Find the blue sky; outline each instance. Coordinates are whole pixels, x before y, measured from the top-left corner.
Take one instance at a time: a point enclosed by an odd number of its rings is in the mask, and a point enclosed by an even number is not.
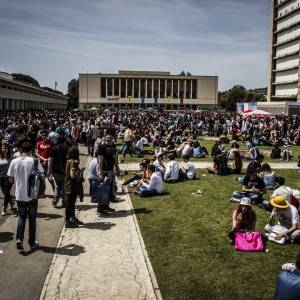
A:
[[[219,75],[219,89],[223,90],[231,87],[235,84],[243,84],[246,88],[263,87],[267,85],[270,0],[264,0],[135,0],[0,0],[0,71],[15,72],[30,74],[38,79],[41,85],[54,88],[54,81],[58,81],[58,89],[66,91],[68,82],[73,78],[78,78],[78,73],[114,73],[120,70],[165,70],[177,75],[182,70],[190,71],[194,75]]]

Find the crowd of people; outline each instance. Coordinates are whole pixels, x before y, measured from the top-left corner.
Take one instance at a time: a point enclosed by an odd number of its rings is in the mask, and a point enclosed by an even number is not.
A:
[[[105,215],[113,213],[110,203],[117,201],[116,192],[116,177],[120,175],[119,161],[123,161],[128,155],[142,158],[139,171],[133,172],[131,177],[123,181],[123,186],[131,186],[142,198],[155,196],[164,193],[164,185],[189,180],[197,179],[195,165],[190,158],[200,159],[210,155],[213,159],[213,166],[207,169],[209,173],[216,175],[241,174],[243,167],[243,162],[248,161],[246,175],[237,177],[241,184],[241,191],[233,192],[232,201],[238,203],[232,214],[232,227],[229,233],[230,242],[234,244],[236,232],[248,232],[255,231],[257,218],[252,206],[257,204],[271,212],[270,218],[265,230],[270,236],[274,235],[274,242],[296,242],[300,240],[299,196],[300,192],[285,185],[285,179],[276,175],[268,163],[263,163],[264,155],[270,155],[272,159],[293,160],[293,153],[289,150],[288,146],[300,146],[300,118],[283,116],[262,119],[254,117],[243,117],[225,112],[199,112],[195,111],[173,112],[154,110],[100,110],[96,112],[86,111],[60,112],[47,111],[41,112],[10,112],[0,113],[0,139],[1,143],[0,162],[0,183],[4,198],[2,216],[7,214],[9,209],[18,214],[18,219],[16,239],[17,248],[23,250],[25,222],[29,219],[29,243],[31,250],[36,248],[36,221],[38,205],[38,198],[44,197],[46,179],[53,190],[52,205],[65,207],[65,227],[76,228],[83,223],[75,217],[75,204],[77,197],[83,202],[84,169],[81,165],[78,145],[86,146],[88,154],[92,157],[89,163],[87,173],[92,201],[98,203],[97,213]],[[217,138],[210,150],[201,145],[199,137],[204,135]],[[259,152],[260,145],[270,146],[271,150],[269,154]],[[271,190],[270,199],[264,199],[267,190]],[[121,139],[123,145],[118,149],[117,144]],[[34,196],[33,191],[38,188],[38,196]],[[169,162],[163,162],[166,157]],[[178,158],[184,162],[179,163]]]

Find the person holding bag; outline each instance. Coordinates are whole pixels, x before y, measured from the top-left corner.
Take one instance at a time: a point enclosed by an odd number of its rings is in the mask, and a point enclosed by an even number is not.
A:
[[[67,157],[64,188],[66,196],[65,219],[65,228],[76,228],[80,225],[84,224],[76,218],[75,213],[75,205],[76,199],[79,194],[79,186],[78,182],[80,174],[80,170],[79,163],[80,165],[79,155],[79,151],[77,147],[73,146],[68,150]]]
[[[251,199],[247,197],[243,197],[240,202],[238,206],[239,207],[234,208],[232,215],[232,228],[228,235],[231,244],[235,244],[235,236],[237,232],[250,232],[255,231],[257,217],[255,212],[252,208],[251,201]]]

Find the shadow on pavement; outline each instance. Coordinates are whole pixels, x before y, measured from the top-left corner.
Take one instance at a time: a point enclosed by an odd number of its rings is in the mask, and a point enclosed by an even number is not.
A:
[[[150,210],[146,208],[137,208],[139,209],[127,210],[122,210],[116,211],[106,216],[106,215],[101,216],[104,218],[115,218],[126,217],[135,214],[147,214],[152,213],[152,210]]]
[[[0,232],[0,243],[8,242],[9,241],[13,240],[14,236],[14,233],[10,232]]]
[[[86,223],[79,227],[82,228],[93,229],[108,230],[112,228],[112,227],[116,225],[115,223],[107,222],[96,222],[92,223]]]
[[[82,253],[86,252],[84,247],[80,245],[73,244],[69,244],[59,248],[52,247],[46,246],[38,246],[35,250],[25,251],[21,251],[20,254],[24,256],[28,256],[38,251],[42,251],[46,253],[54,253],[59,255],[76,256],[80,255]]]
[[[78,204],[80,205],[76,205],[76,208],[81,211],[86,211],[88,210],[97,208],[97,205],[91,204],[93,205],[83,204]]]
[[[42,218],[47,220],[54,219],[62,218],[62,216],[58,214],[54,214],[42,213],[37,213],[37,218]]]

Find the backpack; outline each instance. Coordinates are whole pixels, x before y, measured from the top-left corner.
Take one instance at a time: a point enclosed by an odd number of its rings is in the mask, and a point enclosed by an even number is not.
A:
[[[45,189],[45,182],[44,175],[38,171],[38,159],[34,158],[34,167],[33,172],[29,177],[28,182],[29,180],[28,189],[28,196],[33,199],[37,199],[43,195],[44,195]]]

